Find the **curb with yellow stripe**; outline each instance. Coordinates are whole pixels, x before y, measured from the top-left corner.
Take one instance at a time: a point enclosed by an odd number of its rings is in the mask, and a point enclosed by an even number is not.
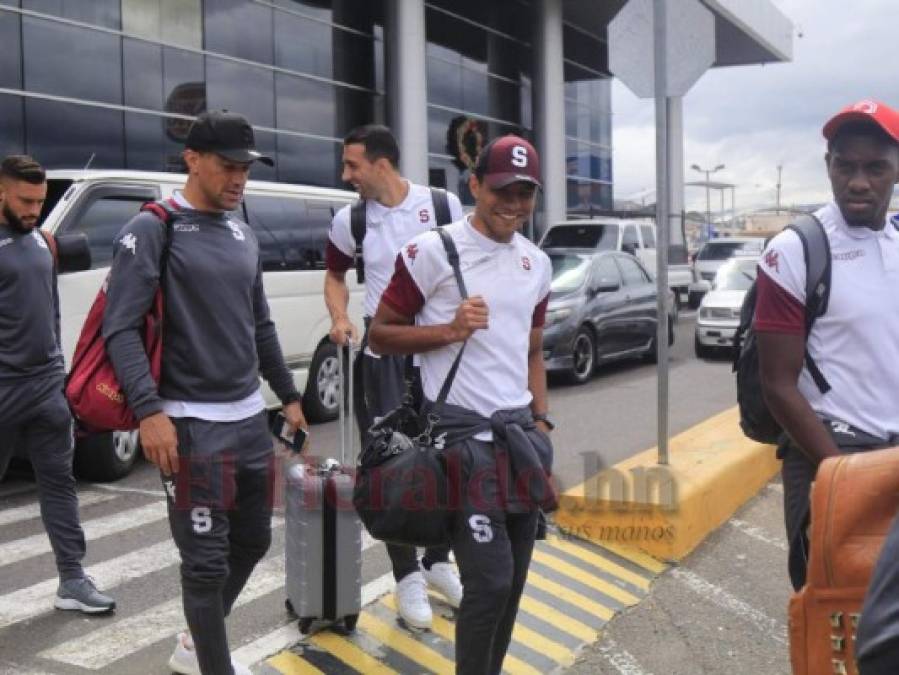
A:
[[[550,533],[549,539],[537,543],[504,668],[509,675],[537,675],[561,670],[573,664],[580,649],[596,640],[602,627],[619,611],[638,603],[646,596],[655,577],[665,569],[664,565],[638,552],[613,550]],[[399,626],[393,594],[387,594],[363,609],[355,633],[325,631],[311,635],[299,644],[267,660],[260,672],[271,675],[352,674],[432,673],[450,675],[454,673],[455,626],[454,611],[433,596],[434,620],[430,631],[410,631]]]

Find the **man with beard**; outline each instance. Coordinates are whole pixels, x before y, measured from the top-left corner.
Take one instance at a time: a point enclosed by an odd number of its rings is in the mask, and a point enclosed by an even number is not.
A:
[[[899,174],[899,113],[878,101],[861,101],[840,111],[822,127],[827,144],[826,165],[834,200],[814,214],[826,233],[831,261],[830,292],[823,311],[808,330],[806,311],[806,253],[798,233],[786,229],[771,240],[760,260],[754,326],[757,334],[762,388],[769,410],[785,431],[777,453],[783,460],[784,508],[789,551],[789,575],[796,590],[805,584],[808,556],[809,493],[820,461],[843,452],[869,450],[894,444],[899,432],[899,411],[894,400],[899,389],[899,261],[899,230],[887,220],[887,211]]]
[[[404,380],[405,355],[375,355],[367,347],[367,328],[393,272],[396,255],[407,241],[441,223],[436,200],[442,196],[449,221],[461,220],[463,213],[458,197],[450,193],[432,192],[427,186],[412,184],[399,173],[399,147],[389,128],[379,125],[367,125],[352,130],[344,139],[342,179],[359,192],[365,227],[358,237],[353,227],[353,207],[344,207],[333,218],[326,255],[327,272],[324,291],[326,304],[332,317],[331,338],[338,345],[344,344],[348,335],[357,338],[357,328],[348,320],[347,309],[349,296],[345,276],[352,265],[364,266],[366,332],[359,363],[363,391],[357,393],[357,415],[364,444],[366,431],[375,419],[385,415],[400,404],[406,388]],[[399,614],[408,626],[419,629],[431,628],[433,616],[427,593],[428,585],[440,592],[451,606],[458,607],[461,602],[462,588],[453,565],[449,561],[449,546],[427,548],[420,562],[414,547],[386,544],[396,582],[395,595]]]
[[[26,156],[10,156],[0,164],[0,198],[3,204],[0,219],[0,444],[0,469],[5,467],[15,447],[23,447],[32,464],[38,485],[41,515],[54,553],[60,582],[54,604],[57,609],[76,610],[90,614],[108,612],[116,607],[113,599],[98,591],[91,579],[85,576],[81,563],[85,553],[85,537],[79,521],[78,504],[73,473],[73,421],[63,392],[65,371],[60,341],[59,304],[54,255],[51,250],[51,240],[40,232],[37,226],[47,191],[45,172],[35,160]]]

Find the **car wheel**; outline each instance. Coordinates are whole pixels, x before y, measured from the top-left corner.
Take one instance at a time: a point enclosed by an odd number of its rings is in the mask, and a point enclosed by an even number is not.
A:
[[[694,347],[695,353],[697,357],[705,359],[711,357],[711,348],[704,345],[701,342],[697,334],[694,338]]]
[[[587,327],[581,327],[575,337],[573,347],[573,365],[569,375],[572,382],[576,384],[582,384],[588,381],[592,376],[595,368],[596,352],[594,337],[592,332]]]
[[[75,461],[75,470],[79,476],[88,480],[103,482],[115,481],[128,475],[141,454],[138,431],[119,431],[92,435],[78,440],[76,444]]]
[[[688,304],[691,309],[698,309],[702,299],[703,293],[692,291],[688,293]]]
[[[310,422],[326,422],[336,419],[338,415],[341,386],[337,350],[336,344],[326,340],[317,349],[310,366],[303,402],[304,414]]]

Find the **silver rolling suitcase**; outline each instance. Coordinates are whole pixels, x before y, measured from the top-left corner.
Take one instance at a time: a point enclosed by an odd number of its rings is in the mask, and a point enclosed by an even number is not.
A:
[[[354,440],[357,435],[353,412],[353,344],[349,348],[349,368],[345,367],[344,348],[337,348],[341,382],[348,382],[348,395],[341,391],[339,409],[340,462],[330,458],[311,465],[293,464],[286,473],[286,513],[285,554],[287,609],[298,616],[300,633],[308,633],[313,621],[320,620],[332,623],[343,622],[348,631],[354,630],[361,607],[361,524],[352,503],[355,463]]]

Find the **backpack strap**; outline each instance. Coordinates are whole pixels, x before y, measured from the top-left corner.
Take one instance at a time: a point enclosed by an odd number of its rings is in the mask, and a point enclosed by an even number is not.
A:
[[[816,319],[827,311],[831,284],[831,271],[832,263],[829,243],[823,224],[812,214],[801,216],[786,228],[795,232],[802,243],[806,270],[806,281],[805,334],[807,339]],[[817,366],[806,348],[805,363],[812,377],[822,394],[826,394],[832,388]]]
[[[36,228],[46,243],[53,259],[54,271],[58,271],[59,263],[59,255],[58,246],[55,237],[50,233],[40,228]]]
[[[357,282],[360,284],[364,283],[365,277],[364,269],[363,248],[362,248],[367,229],[366,218],[366,201],[360,198],[351,206],[350,215],[350,224],[351,234],[354,240],[355,246],[353,258],[356,274]]]
[[[452,268],[462,300],[468,299],[468,292],[461,271],[459,254],[452,237],[442,226],[434,228],[442,242],[449,262]],[[450,368],[438,395],[436,402],[438,406],[446,402],[449,392],[458,370],[462,355],[467,344],[467,339],[462,345]]]
[[[430,189],[436,224],[438,226],[446,225],[452,222],[452,218],[447,194],[446,190],[438,188],[432,187]]]

